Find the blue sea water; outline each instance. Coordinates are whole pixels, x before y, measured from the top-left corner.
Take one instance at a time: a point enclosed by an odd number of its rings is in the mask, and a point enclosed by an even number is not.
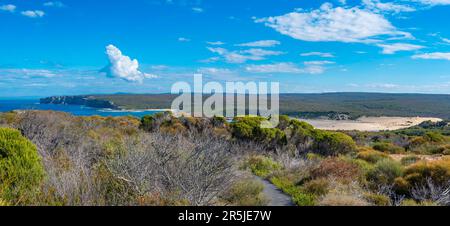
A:
[[[73,105],[64,105],[44,104],[40,104],[38,99],[0,99],[0,112],[6,112],[14,110],[47,110],[67,112],[76,116],[90,116],[94,115],[105,116],[129,116],[129,115],[141,118],[145,115],[152,115],[161,111],[121,111],[105,109],[100,109],[87,107],[83,106]]]

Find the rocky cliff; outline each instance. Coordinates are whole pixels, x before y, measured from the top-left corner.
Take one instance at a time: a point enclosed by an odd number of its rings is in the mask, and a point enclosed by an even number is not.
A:
[[[89,107],[98,108],[116,109],[120,109],[118,106],[114,105],[114,103],[110,101],[105,100],[95,99],[94,97],[88,96],[52,96],[54,97],[49,97],[40,99],[40,103],[43,104],[54,104],[75,105],[81,105]]]

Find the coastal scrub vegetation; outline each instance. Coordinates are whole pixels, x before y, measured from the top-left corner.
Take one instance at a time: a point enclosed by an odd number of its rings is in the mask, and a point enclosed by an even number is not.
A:
[[[42,182],[44,175],[44,170],[36,148],[32,143],[21,135],[20,132],[14,129],[4,128],[0,128],[0,196],[1,204],[6,204],[5,199],[9,203],[18,205],[31,204],[34,202],[34,198],[37,192],[37,187],[39,187]]]
[[[264,193],[264,187],[253,177],[259,177],[269,181],[292,198],[293,203],[300,206],[371,205],[389,206],[412,205],[450,205],[450,141],[448,124],[427,122],[412,128],[388,132],[337,132],[318,130],[304,122],[284,116],[280,117],[280,124],[275,128],[260,128],[261,117],[237,117],[230,122],[221,117],[205,118],[175,117],[170,113],[161,113],[139,119],[132,117],[76,117],[66,113],[47,111],[19,111],[0,114],[0,205],[48,205],[55,206],[72,205],[76,206],[91,205],[238,205],[251,206],[266,205],[270,199]]]

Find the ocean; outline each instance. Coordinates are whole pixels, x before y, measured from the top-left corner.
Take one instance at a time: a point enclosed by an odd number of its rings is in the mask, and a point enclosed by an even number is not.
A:
[[[94,115],[105,116],[134,116],[139,118],[148,115],[152,115],[161,111],[153,111],[141,110],[143,111],[135,110],[120,110],[100,109],[87,107],[83,106],[73,105],[64,105],[44,104],[40,104],[38,99],[0,99],[0,112],[6,112],[14,110],[48,110],[66,112],[76,116],[90,116]]]

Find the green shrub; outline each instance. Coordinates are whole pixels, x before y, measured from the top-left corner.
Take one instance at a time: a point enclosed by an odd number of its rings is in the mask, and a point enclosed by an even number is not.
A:
[[[263,184],[255,180],[244,180],[236,183],[227,191],[221,197],[223,200],[232,205],[239,206],[264,206],[269,202],[262,192],[264,188]]]
[[[427,140],[431,142],[441,143],[441,142],[445,141],[445,137],[441,134],[436,132],[428,132],[423,136],[425,140]]]
[[[378,151],[384,152],[392,154],[403,154],[405,151],[406,150],[402,147],[400,147],[391,143],[385,142],[378,142],[380,143],[375,143],[372,148]]]
[[[271,183],[275,185],[276,187],[280,189],[284,192],[288,194],[292,194],[296,192],[299,189],[297,188],[296,188],[294,183],[295,182],[291,181],[285,177],[281,176],[274,176],[270,178]]]
[[[232,127],[233,130],[232,131],[233,136],[239,139],[253,139],[253,131],[254,127],[246,123],[234,123]]]
[[[153,131],[157,130],[164,122],[166,125],[167,126],[171,126],[166,124],[171,123],[171,119],[173,118],[171,112],[161,112],[153,115],[147,115],[141,118],[140,128],[146,131]]]
[[[248,116],[246,117],[236,117],[232,125],[232,130],[233,136],[239,139],[247,139],[251,140],[255,139],[254,131],[256,128],[260,128],[261,122],[265,119],[261,117],[252,117]]]
[[[295,204],[299,206],[315,206],[316,204],[316,198],[314,195],[305,193],[298,192],[292,196],[292,199]]]
[[[293,119],[290,121],[290,125],[294,130],[301,129],[304,131],[313,131],[315,130],[313,126],[303,121],[297,120],[298,119]]]
[[[411,199],[404,199],[401,203],[400,205],[403,206],[419,206],[419,205],[415,200]]]
[[[323,160],[324,157],[318,154],[312,153],[307,153],[306,155],[306,159],[313,161],[316,161]]]
[[[0,207],[5,206],[9,206],[9,203],[1,199],[0,200]]]
[[[224,127],[229,122],[227,122],[225,117],[219,116],[214,116],[211,121],[211,123],[212,123],[214,127]]]
[[[431,201],[428,201],[418,202],[412,199],[406,199],[402,201],[401,206],[437,206],[439,205]]]
[[[145,130],[146,131],[153,131],[156,123],[154,117],[150,115],[147,115],[141,118],[141,129]]]
[[[432,179],[434,183],[436,183],[439,185],[446,185],[447,182],[450,181],[450,159],[443,159],[436,161],[431,162],[421,161],[416,163],[406,168],[404,175],[405,180],[411,185],[420,185],[425,183],[428,178]]]
[[[415,137],[411,139],[409,143],[410,148],[412,148],[423,145],[423,144],[427,143],[427,140],[422,137]]]
[[[295,119],[293,119],[289,128],[286,133],[290,134],[289,135],[289,142],[297,147],[297,150],[301,152],[310,152],[314,144],[313,142],[314,140],[313,134],[315,130],[312,126],[304,122],[299,121]]]
[[[389,206],[391,202],[390,198],[388,196],[379,194],[369,193],[364,195],[365,199],[371,203],[377,206]]]
[[[393,188],[396,193],[400,195],[407,195],[409,194],[410,186],[408,182],[403,177],[399,177],[395,179],[394,178]]]
[[[359,167],[360,171],[360,172],[362,175],[366,175],[372,168],[373,170],[374,165],[373,164],[361,159],[354,159],[349,157],[345,159],[348,162]]]
[[[329,182],[328,179],[324,178],[319,178],[306,182],[303,186],[303,190],[307,193],[312,194],[316,196],[322,196],[328,193],[329,186]]]
[[[316,198],[313,194],[307,193],[301,188],[295,185],[294,182],[285,177],[277,176],[273,176],[270,180],[276,187],[280,189],[285,193],[291,196],[294,203],[299,206],[313,206],[317,203],[315,203]]]
[[[427,155],[442,154],[450,149],[449,148],[447,145],[440,145],[442,144],[432,142],[428,142],[419,146],[415,146],[410,149],[411,152]]]
[[[291,125],[290,124],[291,118],[290,120],[289,116],[284,115],[280,115],[279,118],[279,123],[277,127],[278,128],[282,130],[286,129],[287,128]]]
[[[421,160],[421,158],[417,156],[413,155],[408,155],[410,156],[403,157],[401,160],[401,164],[405,166],[407,166],[415,163]]]
[[[277,170],[281,169],[281,165],[270,158],[263,156],[252,156],[246,161],[245,166],[249,168],[250,168],[253,173],[258,176],[262,177],[266,177],[270,174]]]
[[[361,159],[371,163],[376,163],[379,161],[386,159],[390,159],[390,157],[386,154],[382,152],[377,151],[370,149],[365,149],[365,150],[358,152],[357,157],[359,159]]]
[[[391,160],[387,159],[379,161],[375,164],[374,168],[367,173],[367,180],[373,182],[374,185],[385,184],[392,184],[396,178],[402,176],[402,166],[398,162]]]
[[[21,135],[19,131],[12,129],[4,128],[0,128],[0,199],[13,204],[30,204],[34,198],[44,177],[44,170],[35,145]]]
[[[325,156],[338,156],[338,155],[351,153],[356,151],[356,144],[351,137],[343,133],[337,132],[330,132],[326,131],[316,130],[314,133],[314,142],[315,153]]]
[[[428,200],[426,200],[421,202],[420,201],[419,206],[439,206],[439,204],[435,202]]]
[[[273,143],[280,145],[285,145],[287,142],[285,133],[279,129],[275,128],[255,128],[254,131],[254,138],[255,140],[267,143],[275,142]]]
[[[261,128],[261,124],[265,119],[261,117],[240,117],[235,119],[232,125],[232,134],[235,138],[243,140],[248,140],[261,142],[267,144],[285,145],[287,143],[287,139],[285,133],[281,130],[277,128]]]

